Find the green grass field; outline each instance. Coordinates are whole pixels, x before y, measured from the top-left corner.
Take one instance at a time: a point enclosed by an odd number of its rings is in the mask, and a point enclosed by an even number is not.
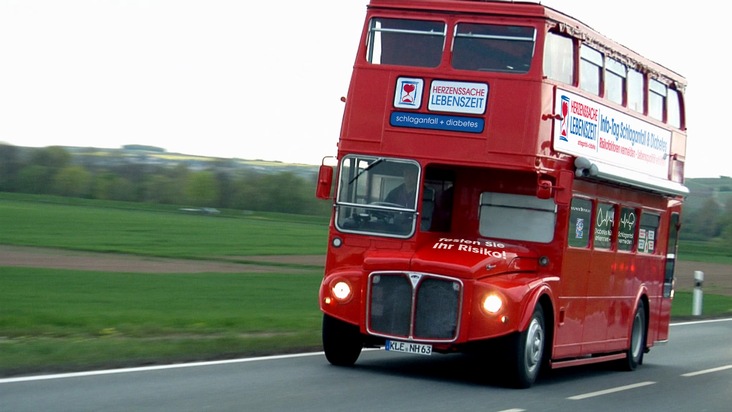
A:
[[[214,273],[192,274],[118,273],[91,271],[0,267],[0,375],[214,359],[320,349],[320,314],[316,298],[323,269],[318,267],[279,264],[274,267],[273,273]],[[227,211],[215,216],[188,214],[171,207],[0,194],[0,244],[61,248],[89,251],[194,259],[241,258],[258,255],[311,255],[324,253],[327,236],[327,218]],[[732,297],[705,295],[705,315],[731,315]],[[674,303],[674,318],[691,315],[691,293],[680,292]]]
[[[0,375],[22,372],[46,371],[204,359],[319,349],[321,315],[316,301],[323,268],[270,263],[274,273],[240,273],[172,274],[118,273],[0,267]],[[98,202],[63,198],[0,194],[0,244],[57,248],[185,259],[225,259],[244,262],[252,255],[319,255],[325,253],[328,218],[233,211],[211,216],[182,212],[176,207],[117,202]]]
[[[239,211],[224,211],[220,215],[211,216],[181,212],[178,208],[118,202],[71,201],[64,198],[1,195],[0,203],[0,244],[49,247],[100,252],[127,253],[139,255],[197,259],[209,259],[224,256],[273,255],[291,254],[298,255],[325,254],[328,218],[262,213],[246,213]]]
[[[321,315],[317,305],[317,292],[322,273],[314,270],[309,273],[254,274],[240,273],[169,274],[113,273],[48,269],[2,268],[0,295],[2,310],[0,317],[0,374],[26,370],[61,370],[65,368],[142,364],[163,361],[189,361],[231,356],[253,355],[319,348]]]

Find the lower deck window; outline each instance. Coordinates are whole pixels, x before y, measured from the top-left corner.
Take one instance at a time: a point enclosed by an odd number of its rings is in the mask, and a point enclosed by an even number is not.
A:
[[[637,214],[634,208],[622,207],[618,229],[618,250],[628,252],[633,251],[635,244],[635,239],[637,219]]]
[[[488,237],[546,243],[553,241],[556,220],[556,205],[552,199],[542,199],[532,196],[502,193],[484,192],[481,196],[480,219],[480,235]]]
[[[572,200],[570,212],[570,221],[568,227],[568,246],[586,248],[589,244],[589,238],[592,219],[592,201],[581,198],[573,198]]]
[[[659,227],[660,219],[659,215],[644,213],[641,216],[638,238],[638,252],[643,253],[654,254],[656,250],[657,233]]]

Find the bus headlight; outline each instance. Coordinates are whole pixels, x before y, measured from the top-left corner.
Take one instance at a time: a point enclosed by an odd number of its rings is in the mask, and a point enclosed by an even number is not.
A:
[[[501,309],[503,305],[503,301],[501,297],[495,294],[489,294],[484,298],[482,303],[482,307],[484,311],[490,314],[494,314],[498,313]]]
[[[349,284],[345,281],[339,281],[332,285],[331,290],[332,295],[339,301],[342,302],[350,298],[351,296],[351,288]]]

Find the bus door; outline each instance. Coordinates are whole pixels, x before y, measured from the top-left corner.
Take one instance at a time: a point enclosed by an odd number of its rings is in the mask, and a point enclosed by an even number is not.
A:
[[[608,350],[622,349],[626,347],[629,324],[633,317],[635,309],[634,305],[637,294],[637,283],[627,281],[637,275],[636,247],[637,241],[637,227],[639,223],[640,210],[625,206],[620,206],[616,223],[615,256],[615,261],[613,269],[613,281],[611,285],[610,293],[617,298],[612,300],[608,317],[608,326],[607,337],[609,346]]]
[[[587,287],[587,299],[586,314],[583,332],[583,353],[603,352],[607,349],[608,329],[617,319],[615,312],[619,311],[616,290],[615,291],[616,278],[624,276],[616,271],[616,254],[613,248],[613,235],[615,220],[615,208],[613,204],[602,202],[598,202],[595,209],[592,234],[592,250]]]
[[[559,358],[581,355],[584,322],[586,317],[588,280],[590,272],[590,261],[591,255],[589,238],[592,226],[592,202],[587,199],[576,197],[572,199],[567,228],[567,244],[563,257],[559,295],[559,312],[558,327],[556,327],[554,357]]]

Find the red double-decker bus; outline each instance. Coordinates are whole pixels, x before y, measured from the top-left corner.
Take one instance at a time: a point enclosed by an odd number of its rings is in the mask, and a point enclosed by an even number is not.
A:
[[[334,202],[324,276],[319,294],[325,356],[334,365],[354,365],[365,346],[418,354],[476,352],[507,361],[507,379],[516,387],[532,386],[540,370],[612,360],[631,371],[637,367],[654,344],[668,339],[676,247],[682,203],[688,191],[683,182],[686,140],[684,77],[613,41],[566,14],[534,2],[450,0],[370,0],[345,105],[336,166],[321,165],[317,196]]]

